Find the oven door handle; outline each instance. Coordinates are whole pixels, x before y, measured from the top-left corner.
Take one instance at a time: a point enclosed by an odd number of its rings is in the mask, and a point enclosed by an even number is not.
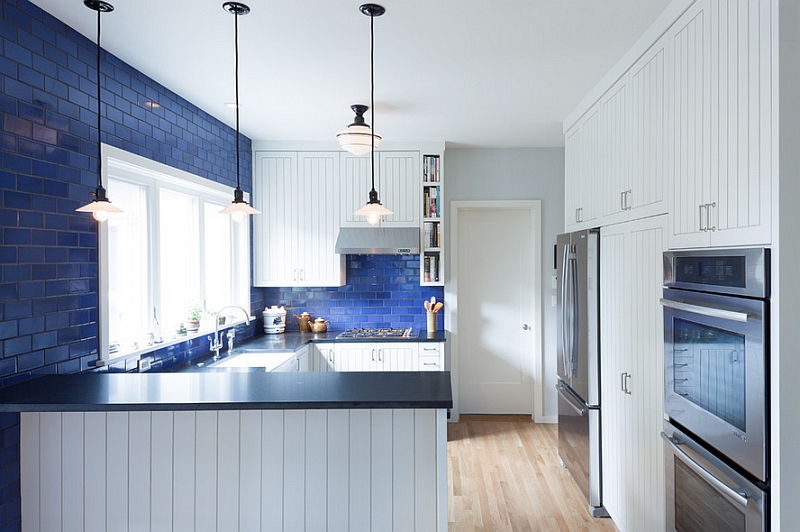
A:
[[[659,301],[663,306],[706,316],[745,323],[749,320],[747,313],[726,310],[690,304],[661,298]]]
[[[663,431],[660,435],[684,461],[693,470],[705,480],[711,484],[719,491],[734,501],[745,507],[748,507],[748,499],[746,493],[736,491],[724,483],[707,471],[693,459],[679,446],[684,443],[676,438],[667,436]]]

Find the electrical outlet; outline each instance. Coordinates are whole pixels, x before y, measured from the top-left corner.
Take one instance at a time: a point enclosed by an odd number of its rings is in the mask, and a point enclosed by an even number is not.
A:
[[[139,359],[138,364],[138,372],[145,372],[149,370],[151,365],[151,359],[150,357],[147,357]]]
[[[556,295],[552,295],[551,298],[551,307],[556,307],[557,305],[557,297]]]
[[[558,276],[554,275],[552,277],[552,284],[551,288],[553,289],[557,289],[558,288],[557,281],[557,277]]]

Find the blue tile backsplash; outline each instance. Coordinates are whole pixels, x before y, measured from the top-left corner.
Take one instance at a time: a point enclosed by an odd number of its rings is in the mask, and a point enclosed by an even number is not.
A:
[[[347,285],[340,287],[320,287],[264,288],[263,293],[265,306],[275,305],[284,306],[287,311],[287,330],[297,330],[297,323],[292,316],[307,311],[315,318],[320,317],[330,320],[332,329],[339,330],[355,327],[390,327],[403,328],[412,327],[416,330],[426,330],[426,313],[422,301],[435,297],[437,301],[443,300],[443,287],[424,287],[419,284],[420,266],[419,255],[348,255],[346,263],[347,269]],[[438,327],[443,330],[443,312],[440,312]]]

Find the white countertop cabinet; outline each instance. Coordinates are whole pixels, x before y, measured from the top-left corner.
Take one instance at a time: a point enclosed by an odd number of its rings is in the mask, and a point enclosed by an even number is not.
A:
[[[254,239],[254,286],[342,286],[345,282],[345,257],[334,252],[335,239],[338,235],[340,216],[339,204],[336,200],[340,191],[339,172],[339,154],[335,152],[256,152],[253,192],[253,205],[262,212],[253,217]]]

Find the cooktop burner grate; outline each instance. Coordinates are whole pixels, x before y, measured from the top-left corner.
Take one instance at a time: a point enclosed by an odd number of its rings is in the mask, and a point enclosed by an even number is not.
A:
[[[411,336],[412,328],[352,328],[346,330],[338,335],[337,338],[402,338]]]

